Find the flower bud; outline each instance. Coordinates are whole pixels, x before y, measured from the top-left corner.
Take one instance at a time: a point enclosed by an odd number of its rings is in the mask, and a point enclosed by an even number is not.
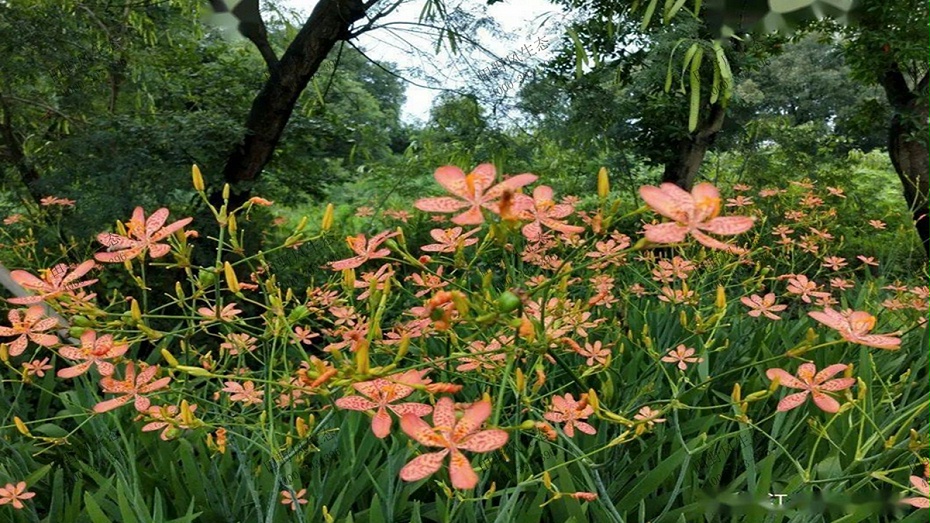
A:
[[[22,434],[26,436],[32,436],[28,428],[22,420],[18,416],[14,416],[13,420],[16,427],[18,431]]]
[[[599,198],[603,199],[607,197],[609,193],[609,179],[608,172],[606,167],[601,167],[598,173],[597,180],[597,194]]]
[[[515,379],[516,389],[519,394],[523,394],[525,391],[525,387],[526,383],[525,380],[525,376],[523,372],[519,367],[515,371]]]
[[[321,228],[322,231],[325,232],[329,231],[332,227],[334,219],[334,207],[332,203],[329,203],[325,209],[322,219]]]
[[[731,395],[731,399],[732,399],[734,403],[739,403],[741,400],[741,388],[739,383],[735,383]]]
[[[137,322],[142,320],[142,314],[139,306],[138,301],[133,298],[130,298],[130,306],[131,314],[131,318]]]
[[[223,187],[222,196],[224,201],[228,200],[230,196],[230,186],[227,182]]]
[[[164,348],[160,351],[163,357],[170,367],[175,368],[179,365],[178,360],[166,349]]]
[[[193,185],[196,191],[201,192],[205,191],[205,186],[203,178],[200,169],[195,163],[192,167],[192,173]]]
[[[355,352],[356,369],[356,373],[364,375],[368,374],[370,369],[369,348],[370,345],[368,340],[363,339],[358,342],[358,346]]]
[[[724,309],[727,303],[726,298],[725,290],[722,285],[718,285],[716,291],[715,307],[718,309]]]
[[[237,220],[234,214],[230,214],[227,221],[227,227],[232,236],[229,240],[235,241],[235,234],[237,230]]]
[[[309,427],[303,418],[299,417],[295,421],[297,434],[301,438],[305,438],[309,431]]]
[[[189,427],[194,424],[194,415],[189,403],[186,399],[182,399],[180,407],[180,416],[182,421],[185,425]]]
[[[203,368],[183,365],[175,366],[177,370],[190,374],[194,376],[205,377],[211,377],[212,373],[207,370]]]

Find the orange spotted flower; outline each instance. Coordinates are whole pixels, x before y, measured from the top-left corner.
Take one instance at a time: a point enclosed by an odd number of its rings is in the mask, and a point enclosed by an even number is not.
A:
[[[850,342],[877,348],[891,350],[900,349],[901,339],[891,334],[868,334],[874,327],[877,319],[867,312],[848,309],[842,313],[830,308],[826,308],[822,311],[812,311],[807,314],[818,321],[838,331],[843,338]]]
[[[461,451],[466,451],[484,453],[493,451],[503,446],[507,442],[509,434],[502,429],[477,430],[490,415],[493,408],[488,400],[477,401],[467,408],[461,418],[457,419],[453,399],[443,396],[437,403],[433,411],[433,427],[415,415],[407,412],[401,419],[401,428],[409,436],[421,444],[430,447],[442,447],[441,451],[422,454],[405,465],[400,472],[400,478],[405,481],[415,481],[425,478],[438,471],[446,455],[450,454],[450,475],[452,486],[457,489],[472,489],[478,484],[478,477],[467,459]]]
[[[796,389],[802,389],[802,392],[794,393],[782,398],[777,407],[777,411],[782,412],[788,411],[797,407],[804,403],[810,393],[812,394],[814,403],[825,412],[834,413],[838,411],[840,406],[837,400],[825,393],[839,391],[852,387],[856,382],[855,378],[848,378],[828,379],[849,367],[844,364],[833,364],[818,372],[814,363],[804,363],[799,367],[797,377],[793,376],[783,369],[773,368],[766,370],[766,376],[772,381],[778,380],[779,384]]]
[[[73,283],[92,269],[95,265],[94,260],[87,260],[77,266],[68,274],[68,264],[60,263],[50,269],[42,271],[42,278],[37,277],[25,271],[15,270],[10,272],[11,279],[24,288],[37,292],[38,295],[13,298],[7,299],[11,304],[28,305],[39,303],[45,300],[69,293],[76,289],[88,286],[99,280],[95,279]]]
[[[680,344],[674,349],[670,349],[666,356],[665,356],[660,360],[667,363],[676,363],[680,370],[687,370],[688,363],[700,363],[704,361],[702,357],[694,357],[695,349],[686,347],[684,344]]]
[[[24,505],[21,501],[34,497],[35,493],[26,491],[27,485],[25,481],[21,481],[14,485],[10,482],[0,489],[0,505],[11,504],[16,509],[23,509]]]
[[[305,488],[295,492],[293,497],[289,491],[283,490],[280,492],[281,496],[281,504],[290,505],[292,511],[296,511],[299,505],[307,504],[309,500],[305,499],[307,491]]]
[[[84,362],[75,366],[62,369],[58,371],[57,376],[64,378],[73,378],[86,372],[92,365],[96,365],[97,369],[102,376],[111,376],[114,371],[114,365],[106,360],[116,358],[126,353],[129,347],[126,342],[115,342],[112,335],[108,334],[98,337],[96,331],[88,330],[81,335],[81,348],[67,346],[60,349],[61,356],[71,360],[79,360]]]
[[[552,405],[549,411],[544,414],[544,418],[550,421],[558,423],[565,423],[562,430],[569,437],[574,437],[574,430],[575,428],[587,434],[595,434],[597,429],[583,420],[594,414],[594,410],[592,406],[587,403],[587,399],[584,393],[580,400],[576,401],[571,393],[566,393],[564,397],[557,395],[552,396]]]
[[[35,305],[28,308],[23,316],[20,308],[8,311],[8,318],[12,327],[0,327],[0,337],[12,337],[16,335],[16,339],[9,343],[9,356],[17,356],[23,353],[27,347],[28,339],[44,347],[50,347],[58,343],[58,338],[54,335],[42,332],[56,327],[58,323],[56,318],[44,318],[44,308],[40,305]]]
[[[146,412],[151,404],[150,400],[144,395],[166,387],[172,378],[166,377],[152,381],[159,369],[157,365],[147,367],[136,375],[133,361],[127,361],[123,380],[117,380],[111,377],[104,377],[100,383],[105,393],[116,394],[124,394],[122,396],[101,402],[94,406],[94,411],[98,413],[106,412],[119,407],[132,400],[137,411]]]
[[[421,250],[429,252],[452,253],[461,248],[476,244],[478,241],[478,238],[469,238],[481,229],[476,228],[463,234],[463,227],[455,227],[450,229],[432,229],[429,234],[437,243],[422,246]]]
[[[339,408],[361,411],[377,410],[372,421],[372,431],[378,439],[387,437],[390,432],[392,419],[385,409],[389,409],[400,417],[408,413],[421,417],[430,413],[433,409],[429,405],[410,402],[393,404],[393,402],[405,398],[414,392],[413,388],[407,385],[386,379],[379,378],[369,381],[354,383],[353,386],[359,393],[371,399],[366,399],[357,395],[341,397],[334,402]]]
[[[423,198],[416,201],[414,206],[421,211],[444,213],[454,213],[466,208],[466,211],[452,218],[452,222],[459,225],[476,225],[485,222],[481,210],[484,208],[499,214],[500,206],[497,200],[537,180],[537,176],[529,173],[515,175],[493,186],[496,176],[496,169],[493,164],[486,163],[478,166],[467,175],[458,167],[449,165],[438,168],[434,173],[435,180],[456,197],[443,197]]]
[[[927,479],[916,476],[910,476],[909,480],[913,487],[922,494],[922,497],[911,497],[902,499],[901,502],[919,508],[930,508],[930,486],[928,483]]]
[[[584,232],[585,228],[567,224],[562,220],[574,212],[574,206],[563,203],[555,204],[553,189],[545,185],[534,188],[532,197],[521,195],[515,199],[514,207],[518,209],[517,214],[522,220],[530,220],[530,222],[522,227],[522,234],[531,241],[539,241],[543,234],[542,226],[566,234],[579,234]]]
[[[390,250],[386,248],[379,249],[380,244],[389,238],[398,235],[398,232],[384,231],[367,240],[365,234],[360,234],[347,237],[346,241],[350,249],[356,253],[356,256],[341,260],[336,261],[331,263],[332,270],[337,271],[359,267],[368,260],[384,258],[390,254]]]
[[[649,207],[659,214],[674,221],[655,225],[645,225],[645,239],[655,243],[675,243],[683,241],[689,234],[700,243],[709,248],[723,250],[736,254],[744,254],[747,250],[716,240],[703,232],[721,235],[735,235],[748,231],[752,226],[755,218],[742,216],[719,217],[721,200],[718,190],[710,183],[701,183],[695,186],[690,193],[671,183],[663,183],[660,187],[648,186],[640,187],[640,195]]]
[[[164,227],[169,214],[168,208],[161,208],[154,212],[146,220],[143,207],[136,207],[130,220],[127,225],[127,236],[123,236],[109,232],[101,233],[97,236],[97,241],[107,247],[107,251],[94,254],[96,260],[106,263],[117,263],[138,257],[147,251],[153,259],[165,256],[170,250],[170,245],[163,243],[158,243],[191,222],[193,218],[184,218]]]
[[[782,318],[775,313],[786,309],[788,305],[776,304],[776,297],[774,293],[767,293],[764,297],[754,294],[749,297],[744,296],[740,299],[742,303],[751,309],[748,313],[751,317],[757,317],[763,315],[772,320],[779,320]]]

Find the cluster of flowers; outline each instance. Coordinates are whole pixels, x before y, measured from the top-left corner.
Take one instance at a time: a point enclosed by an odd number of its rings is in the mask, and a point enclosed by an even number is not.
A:
[[[578,213],[586,227],[567,221],[575,212],[575,200],[567,197],[557,202],[552,188],[541,184],[525,195],[522,189],[538,180],[536,174],[522,173],[498,182],[494,165],[481,164],[468,174],[453,165],[437,168],[433,177],[451,196],[423,198],[414,203],[417,210],[450,215],[454,227],[433,229],[430,234],[436,243],[420,247],[427,255],[406,260],[422,272],[410,276],[421,298],[431,294],[424,305],[409,309],[412,320],[399,323],[383,333],[383,346],[407,347],[411,340],[449,331],[463,315],[464,293],[448,289],[442,267],[429,271],[432,255],[455,253],[479,244],[478,233],[488,211],[518,228],[527,241],[520,255],[525,263],[559,271],[565,264],[555,249],[559,242],[578,247],[586,244],[580,235],[589,229],[602,236],[584,256],[594,269],[620,266],[631,249],[630,237],[606,230],[603,213]],[[450,396],[463,390],[461,384],[432,382],[426,369],[402,371],[367,380],[350,380],[354,393],[335,400],[337,408],[372,413],[372,433],[379,438],[389,437],[395,414],[403,433],[423,446],[441,450],[420,454],[400,470],[401,480],[417,481],[436,473],[449,455],[449,474],[453,488],[475,488],[479,479],[463,452],[489,453],[507,444],[510,429],[482,428],[494,410],[489,397],[458,404]],[[585,359],[587,365],[608,366],[612,351],[599,340],[587,340],[587,331],[605,322],[584,307],[611,307],[616,301],[613,278],[603,273],[590,278],[594,294],[586,304],[563,297],[541,302],[515,297],[521,315],[516,333],[470,342],[456,369],[461,372],[498,369],[518,337],[539,341],[553,349],[565,346]],[[146,422],[142,431],[162,430],[162,439],[169,439],[182,430],[204,426],[195,416],[197,405],[152,405],[150,395],[168,388],[172,377],[158,377],[160,367],[124,358],[130,344],[87,328],[81,336],[81,347],[60,346],[59,355],[75,364],[58,370],[57,377],[74,378],[96,367],[104,393],[117,395],[92,407],[101,414],[131,402]],[[648,207],[669,221],[644,224],[644,243],[677,244],[691,238],[708,248],[741,256],[749,251],[713,236],[735,236],[753,228],[753,216],[721,216],[722,200],[715,186],[702,182],[689,192],[671,184],[641,187],[640,194]],[[43,347],[56,347],[60,340],[47,332],[57,326],[56,320],[45,317],[40,302],[64,298],[86,304],[95,297],[79,290],[95,283],[95,279],[80,281],[96,264],[92,259],[71,268],[62,264],[36,276],[20,269],[11,273],[15,281],[36,295],[8,300],[30,308],[9,312],[10,327],[0,327],[0,337],[15,337],[3,356],[21,356],[30,340]],[[99,234],[96,239],[108,249],[93,256],[98,263],[115,263],[166,256],[172,248],[163,241],[173,234],[182,239],[197,233],[181,230],[192,221],[188,217],[166,226],[168,211],[161,208],[146,219],[143,209],[137,207],[123,232]],[[325,316],[333,327],[322,329],[327,354],[347,349],[366,365],[376,323],[341,301],[333,290],[311,289],[305,311]],[[801,390],[780,400],[777,410],[783,412],[801,406],[810,395],[821,410],[836,414],[841,406],[831,394],[851,387],[856,383],[847,364],[831,364],[819,372],[812,362],[801,363],[795,376],[780,367],[766,370],[773,384]],[[371,261],[388,259],[399,231],[385,231],[368,238],[362,233],[346,239],[353,256],[329,263],[331,271],[341,271],[350,288],[364,290],[358,299],[385,292],[395,272],[390,261],[356,279],[354,270]],[[561,425],[563,435],[596,434],[597,428],[586,420],[596,414],[637,425],[637,435],[663,421],[662,412],[643,406],[630,422],[605,410],[591,390],[576,400],[571,392],[552,396],[542,418]],[[808,311],[810,317],[836,330],[845,341],[890,350],[901,345],[896,333],[872,334],[877,319],[866,311],[835,311],[827,305],[822,311]],[[329,362],[311,355],[283,387],[276,404],[282,408],[300,405],[343,371]],[[690,301],[693,291],[669,287],[676,280],[684,281],[697,268],[693,262],[677,257],[656,262],[654,280],[666,284],[659,299],[673,304]],[[263,403],[265,390],[242,376],[224,382],[229,401],[248,405]],[[236,302],[199,307],[201,326],[240,321]],[[776,319],[785,306],[776,304],[774,293],[743,298],[751,316]],[[704,362],[695,349],[680,344],[658,359],[686,372],[689,364]],[[226,333],[220,350],[234,357],[252,352],[257,339],[244,333]],[[806,303],[820,291],[801,275],[792,275],[787,291]],[[239,282],[228,261],[224,267],[229,288],[237,295],[260,287],[260,270],[251,275],[252,283]],[[297,325],[290,334],[293,343],[309,345],[322,334]],[[201,359],[202,368],[171,365],[207,377],[216,363],[209,354]],[[433,405],[420,402],[400,402],[418,391],[441,395]],[[537,430],[552,440],[559,434],[545,421],[532,421],[524,428]],[[35,375],[51,369],[47,359],[22,365]],[[221,427],[207,440],[222,450],[227,432]],[[294,509],[303,502],[300,492],[281,496]],[[537,387],[545,381],[545,371],[537,366]],[[578,491],[575,498],[591,500],[597,495]],[[530,287],[546,284],[545,278],[528,280]],[[599,183],[599,192],[606,195],[606,176]],[[136,301],[131,300],[133,315],[138,317]],[[123,379],[114,378],[121,363]],[[25,500],[18,485],[14,494]],[[583,346],[571,337],[585,338]],[[359,363],[365,376],[370,369]],[[422,419],[431,414],[432,425]],[[831,379],[845,370],[844,378]]]

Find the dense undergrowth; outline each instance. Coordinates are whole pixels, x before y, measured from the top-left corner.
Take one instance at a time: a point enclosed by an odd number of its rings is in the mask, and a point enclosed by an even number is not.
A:
[[[449,165],[435,171],[436,187],[392,208],[328,208],[294,226],[282,217],[269,231],[253,230],[275,206],[257,197],[238,209],[210,208],[214,221],[168,220],[168,210],[136,210],[131,219],[88,241],[66,242],[53,254],[36,246],[68,212],[69,201],[49,201],[43,213],[5,217],[1,258],[30,296],[10,299],[0,331],[3,378],[0,393],[1,496],[0,521],[654,521],[923,521],[927,504],[928,424],[927,281],[915,240],[900,241],[907,220],[865,212],[858,191],[827,180],[745,184],[699,184],[690,194],[670,186],[638,188],[638,198],[611,192],[606,171],[589,177],[591,194],[560,196],[535,174],[497,178],[494,167],[484,163],[468,175]],[[69,328],[50,318],[44,304],[61,315]],[[206,203],[198,170],[193,181]]]

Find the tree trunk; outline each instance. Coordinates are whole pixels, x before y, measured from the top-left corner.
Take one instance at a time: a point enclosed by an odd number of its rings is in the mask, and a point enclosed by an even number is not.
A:
[[[711,106],[708,116],[700,122],[696,130],[677,143],[677,154],[675,158],[665,164],[662,182],[673,183],[686,190],[690,190],[694,182],[707,150],[712,145],[717,133],[721,130],[726,112],[726,108],[717,102]]]
[[[1,158],[8,160],[19,171],[23,184],[31,197],[38,203],[42,197],[37,187],[39,176],[38,172],[26,156],[21,142],[13,127],[12,109],[0,93],[0,144],[5,147],[0,148]]]
[[[930,256],[930,232],[928,228],[928,159],[928,80],[930,73],[924,75],[914,90],[910,89],[897,64],[893,64],[880,80],[894,113],[889,129],[889,156],[902,184],[905,200],[913,216],[915,227],[924,247],[926,255]]]
[[[349,29],[353,23],[362,18],[370,5],[360,0],[320,0],[308,20],[275,67],[270,68],[270,76],[253,102],[246,124],[246,135],[229,156],[223,172],[225,181],[231,185],[245,181],[254,181],[270,160],[299,97],[335,43],[349,38]]]

